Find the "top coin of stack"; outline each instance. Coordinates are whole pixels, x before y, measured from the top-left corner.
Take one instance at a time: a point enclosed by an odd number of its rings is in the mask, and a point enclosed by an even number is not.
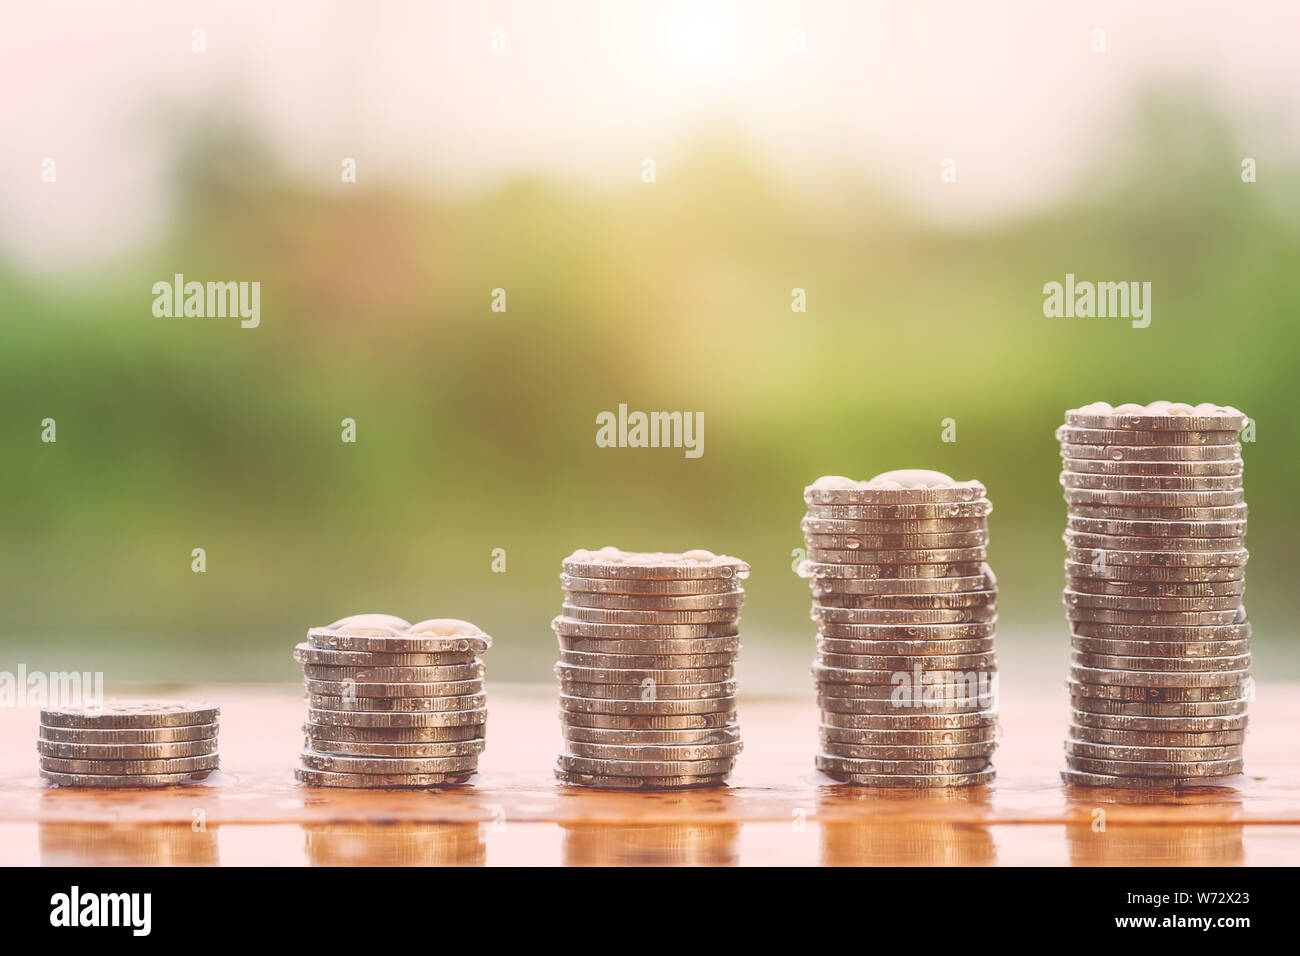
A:
[[[737,559],[699,550],[682,553],[637,553],[605,548],[595,551],[580,550],[564,560],[562,582],[566,595],[562,615],[553,621],[561,655],[555,669],[561,685],[561,715],[565,749],[558,759],[556,778],[570,784],[619,789],[671,789],[717,785],[726,779],[742,746],[735,718],[734,664],[739,648],[738,623],[748,565]]]
[[[456,619],[432,619],[413,624],[388,614],[360,614],[308,631],[308,641],[295,646],[294,658],[303,664],[309,707],[304,750],[294,778],[308,785],[350,788],[428,788],[463,782],[476,772],[478,755],[484,748],[486,715],[482,661],[476,656],[490,647],[491,639],[473,624]]]
[[[211,705],[161,701],[109,702],[102,706],[42,710],[37,747],[40,757],[40,776],[53,783],[66,786],[113,788],[172,786],[206,778],[219,764],[217,741],[219,709]]]
[[[1246,517],[1238,436],[1247,419],[1236,408],[1158,402],[1148,405],[1095,403],[1066,413],[1066,424],[1058,430],[1063,460],[1062,484],[1068,507],[1065,604],[1072,634],[1072,723],[1067,740],[1065,782],[1076,785],[1133,788],[1165,788],[1219,783],[1241,771],[1249,692],[1250,626],[1243,606]]]
[[[985,560],[990,504],[979,482],[960,482],[934,471],[905,470],[885,473],[864,483],[837,476],[821,477],[804,491],[808,512],[803,521],[808,556],[799,573],[810,578],[813,597],[812,617],[818,622],[818,643],[813,669],[822,715],[817,768],[838,780],[872,787],[931,788],[985,784],[994,777],[990,762],[996,735],[996,663],[993,644],[996,616],[996,583]]]

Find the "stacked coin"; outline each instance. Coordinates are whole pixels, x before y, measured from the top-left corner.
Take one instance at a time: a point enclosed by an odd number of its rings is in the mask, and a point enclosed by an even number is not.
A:
[[[742,747],[735,712],[734,664],[739,648],[738,623],[748,565],[737,559],[699,550],[682,553],[635,553],[606,548],[596,551],[579,550],[563,561],[564,612],[552,624],[559,641],[560,704],[565,750],[558,758],[557,777],[568,784],[618,789],[672,789],[722,784]]]
[[[979,482],[958,482],[936,471],[908,470],[884,473],[864,483],[837,476],[822,477],[805,489],[807,558],[798,570],[811,580],[818,644],[813,670],[821,710],[820,747],[815,766],[837,780],[867,786],[903,788],[960,787],[987,783],[995,776],[989,761],[996,745],[996,660],[994,654],[997,585],[986,562],[987,516],[992,508]]]
[[[308,631],[308,641],[295,646],[294,658],[303,664],[309,708],[301,766],[294,769],[296,779],[308,785],[349,788],[429,788],[464,782],[476,772],[478,756],[484,748],[486,716],[482,661],[476,656],[490,647],[491,639],[474,625],[455,619],[433,619],[411,624],[390,614],[361,614]]]
[[[1068,508],[1065,603],[1072,634],[1072,723],[1066,745],[1066,783],[1088,786],[1160,788],[1214,784],[1241,771],[1249,682],[1249,625],[1243,605],[1246,519],[1238,434],[1247,420],[1236,408],[1157,402],[1147,406],[1097,403],[1067,412],[1065,425],[1058,430],[1064,464],[1061,479]]]
[[[40,776],[50,782],[65,786],[112,788],[160,787],[176,785],[206,778],[219,764],[217,741],[219,709],[210,705],[161,701],[109,702],[101,706],[42,710],[37,747],[40,757]]]

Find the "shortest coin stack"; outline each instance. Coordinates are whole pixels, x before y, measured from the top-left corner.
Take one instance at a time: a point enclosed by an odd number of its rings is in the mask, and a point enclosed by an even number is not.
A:
[[[615,789],[677,789],[718,785],[725,781],[742,746],[736,721],[734,667],[739,648],[738,623],[743,594],[740,582],[750,571],[744,561],[699,550],[682,553],[631,553],[608,547],[595,552],[580,550],[563,561],[564,613],[552,622],[561,650],[555,669],[559,679],[564,751],[558,758],[557,779],[569,784]]]
[[[37,747],[40,757],[40,776],[59,786],[110,788],[152,788],[182,784],[206,778],[219,764],[217,745],[219,709],[210,705],[172,702],[144,701],[136,702],[109,702],[102,706],[42,710]]]
[[[491,639],[474,625],[456,619],[432,619],[413,624],[388,614],[360,614],[308,631],[308,641],[295,646],[294,659],[303,664],[309,708],[300,767],[295,768],[295,779],[311,786],[377,789],[409,788],[424,789],[465,782],[476,772],[478,756],[484,749],[486,713],[482,662],[477,655],[491,646]]]

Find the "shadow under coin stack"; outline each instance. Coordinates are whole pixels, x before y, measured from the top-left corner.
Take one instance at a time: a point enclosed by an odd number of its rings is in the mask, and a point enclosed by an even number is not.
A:
[[[1243,605],[1246,519],[1238,434],[1247,420],[1236,408],[1157,402],[1147,406],[1097,403],[1069,412],[1058,433],[1064,465],[1061,479],[1068,508],[1065,605],[1072,635],[1072,664],[1069,683],[1072,711],[1063,780],[1072,785],[1159,789],[1216,784],[1242,771],[1242,746],[1247,718],[1250,628]]]
[[[822,477],[804,491],[808,512],[802,523],[808,551],[799,573],[811,579],[813,619],[818,623],[818,644],[813,670],[821,710],[820,747],[815,767],[837,780],[863,786],[916,789],[981,785],[994,779],[990,760],[996,745],[996,582],[985,561],[990,503],[978,481],[958,482],[936,471],[907,470],[884,473],[864,483],[837,476]]]
[[[41,778],[61,786],[108,788],[157,788],[202,780],[218,767],[218,708],[203,704],[146,701],[138,702],[108,702],[101,708],[92,707],[42,710],[38,742]]]
[[[295,779],[312,786],[351,788],[430,788],[465,782],[476,772],[478,756],[484,748],[486,716],[482,661],[476,656],[490,647],[491,639],[468,621],[435,619],[412,624],[387,614],[361,614],[308,631],[308,641],[295,646],[294,658],[303,664],[309,707],[301,766],[295,769]]]
[[[596,552],[580,550],[563,561],[562,583],[566,593],[563,614],[551,623],[559,641],[560,704],[565,750],[558,758],[556,778],[568,784],[617,789],[672,789],[720,785],[725,781],[742,746],[736,721],[733,667],[739,650],[738,623],[748,565],[737,559],[697,550],[679,554],[625,552],[606,547]]]

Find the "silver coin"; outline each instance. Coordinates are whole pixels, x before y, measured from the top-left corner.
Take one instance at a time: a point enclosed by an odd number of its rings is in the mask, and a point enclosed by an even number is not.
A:
[[[473,651],[464,651],[429,653],[405,653],[334,650],[314,647],[307,643],[300,643],[294,647],[293,659],[303,664],[350,667],[445,667],[471,665],[478,661]]]
[[[572,773],[556,767],[555,773],[557,780],[565,785],[602,789],[635,790],[673,790],[720,786],[725,783],[725,774],[697,776],[659,777],[655,778],[617,777]]]
[[[475,725],[481,724],[486,720],[487,710],[480,704],[478,708],[468,707],[460,710],[413,712],[373,712],[352,710],[311,708],[308,713],[308,722],[331,727],[340,726],[363,728],[383,728],[402,729]]]
[[[1139,611],[1170,611],[1193,612],[1235,610],[1241,606],[1241,594],[1198,596],[1161,596],[1157,597],[1087,593],[1067,589],[1063,593],[1063,602],[1070,607],[1094,607],[1112,610]]]
[[[1162,523],[1166,522],[1183,523],[1232,523],[1232,528],[1227,534],[1240,536],[1246,534],[1246,522],[1249,516],[1249,507],[1244,504],[1216,507],[1154,507],[1127,505],[1097,505],[1069,504],[1070,518],[1117,521],[1157,522],[1153,526],[1155,533],[1178,534],[1169,530]],[[1113,531],[1104,533],[1136,534],[1151,533],[1139,531]],[[1201,532],[1202,536],[1213,536],[1213,533]],[[1186,536],[1199,536],[1193,532]]]
[[[610,549],[610,557],[601,557],[599,553],[578,552],[562,561],[563,573],[579,577],[681,580],[699,578],[733,578],[746,576],[750,569],[745,562],[729,556],[700,552],[698,560],[691,558],[695,551],[681,554],[620,552]]]
[[[1240,458],[1242,446],[1238,442],[1202,446],[1182,445],[1099,445],[1061,442],[1061,454],[1064,459],[1099,459],[1137,462],[1150,461],[1173,462],[1208,461],[1220,461]]]
[[[304,676],[310,680],[335,682],[352,681],[360,683],[398,683],[403,684],[459,682],[481,680],[485,669],[481,662],[443,666],[397,667],[366,667],[305,664],[303,668]]]
[[[986,726],[962,729],[913,730],[858,729],[839,727],[822,724],[819,728],[820,740],[844,744],[881,747],[895,747],[903,749],[918,749],[978,745],[983,746],[995,742],[996,729],[992,723]]]
[[[897,595],[815,593],[816,604],[829,607],[853,607],[910,610],[956,610],[961,609],[982,610],[990,608],[996,604],[997,590],[990,589],[970,592],[955,592],[943,594]]]
[[[473,777],[473,771],[451,773],[395,774],[344,773],[314,770],[296,766],[293,771],[295,779],[306,785],[317,787],[361,789],[428,789],[462,783]]]
[[[720,611],[724,609],[738,610],[743,604],[744,594],[743,589],[712,594],[698,595],[626,595],[568,591],[565,596],[566,606],[624,611]]]
[[[640,655],[596,653],[562,650],[560,665],[587,668],[606,668],[620,670],[654,670],[669,671],[702,669],[711,670],[724,669],[731,672],[737,657],[735,653],[665,655]],[[731,674],[727,674],[713,679],[727,679]]]
[[[1071,626],[1072,634],[1077,637],[1132,641],[1147,640],[1165,643],[1195,643],[1248,640],[1251,634],[1250,622],[1220,626],[1136,626],[1074,622]]]
[[[1144,762],[1091,758],[1067,754],[1067,764],[1071,769],[1080,772],[1121,776],[1189,778],[1202,777],[1228,777],[1242,772],[1243,762],[1240,757],[1209,761],[1195,761],[1175,763],[1164,761]]]
[[[393,758],[340,756],[305,750],[300,756],[303,766],[311,770],[341,773],[376,774],[437,774],[471,772],[477,767],[477,754],[448,757],[428,758],[415,758],[397,757]]]
[[[1066,618],[1072,622],[1130,624],[1142,626],[1209,626],[1233,624],[1245,619],[1244,609],[1200,612],[1152,612],[1118,611],[1090,608],[1066,607]]]
[[[987,785],[995,778],[995,772],[991,767],[977,772],[954,774],[905,775],[901,774],[872,775],[868,774],[845,774],[823,771],[833,778],[843,783],[885,789],[945,789]]]
[[[822,752],[831,756],[879,763],[883,766],[903,762],[925,765],[976,760],[986,763],[996,749],[996,742],[992,741],[953,745],[915,746],[899,746],[849,743],[822,738],[821,743]]]
[[[1182,538],[1166,536],[1121,536],[1097,534],[1067,529],[1062,538],[1069,549],[1093,549],[1105,551],[1129,552],[1140,551],[1185,554],[1194,557],[1207,553],[1239,552],[1244,550],[1244,537],[1200,538]]]
[[[994,650],[993,638],[962,640],[857,640],[822,637],[817,640],[817,650],[823,654],[845,655],[925,657],[931,655],[941,656],[960,655],[990,655]]]
[[[44,756],[39,757],[40,769],[59,773],[91,775],[99,774],[114,775],[184,774],[205,770],[209,771],[219,766],[219,756],[215,753],[201,756],[141,760],[81,759]]]
[[[1097,744],[1136,747],[1211,747],[1243,745],[1245,737],[1245,730],[1208,731],[1204,732],[1185,731],[1115,730],[1071,724],[1067,732],[1071,739]]]
[[[134,729],[185,726],[199,724],[212,724],[217,722],[220,712],[218,707],[208,704],[167,701],[107,701],[100,707],[75,707],[40,710],[40,723],[51,727],[97,729]]]
[[[837,550],[809,547],[807,551],[808,561],[815,563],[879,565],[884,566],[924,564],[930,565],[975,563],[984,562],[987,557],[986,548],[981,547],[921,549],[869,550]]]
[[[399,743],[343,741],[309,735],[304,742],[305,749],[316,753],[341,756],[380,758],[435,758],[477,755],[485,749],[486,741],[482,737],[456,741]]]
[[[655,684],[674,685],[699,684],[711,684],[733,680],[734,675],[732,666],[706,668],[670,669],[592,668],[560,662],[554,666],[554,671],[563,681],[598,684],[641,685],[648,681]]]
[[[913,701],[840,696],[831,696],[819,692],[815,700],[823,711],[822,720],[827,723],[829,714],[841,714],[887,716],[906,716],[913,719],[929,715],[950,715],[980,713],[989,710],[990,702],[980,697]],[[921,729],[924,725],[910,722],[903,725]],[[838,688],[848,685],[832,685]]]
[[[37,739],[37,750],[40,755],[73,759],[124,761],[131,760],[158,760],[208,755],[217,753],[217,739],[213,737],[202,740],[146,744],[89,744],[77,742],[62,742]]]
[[[571,773],[581,773],[604,776],[644,777],[705,776],[729,773],[735,764],[732,757],[709,760],[623,760],[582,757],[561,753],[557,758],[559,768]]]
[[[735,724],[726,725],[716,728],[648,730],[635,730],[577,726],[565,723],[562,728],[565,741],[593,744],[634,745],[701,746],[740,743],[739,727]]]
[[[39,773],[41,778],[53,784],[64,787],[128,789],[156,788],[191,784],[205,779],[211,774],[212,770],[162,774],[118,774],[114,775],[63,773],[45,769],[41,769]]]
[[[723,698],[734,699],[736,688],[736,681],[722,681],[710,684],[616,684],[589,683],[561,680],[561,689],[566,696],[602,700],[649,702],[688,701],[703,701]]]
[[[929,597],[952,593],[996,593],[996,588],[991,583],[990,578],[983,575],[953,578],[924,578],[902,579],[876,578],[818,578],[813,580],[810,586],[814,595],[837,594],[853,594],[876,595],[884,597]]]
[[[1078,710],[1072,714],[1072,721],[1074,725],[1117,731],[1133,731],[1166,733],[1181,732],[1205,733],[1210,732],[1243,731],[1248,724],[1248,717],[1243,708],[1240,713],[1196,716],[1186,715],[1136,715],[1093,713]]]
[[[1250,642],[1243,639],[1239,641],[1171,642],[1134,640],[1129,641],[1071,636],[1071,646],[1077,654],[1092,656],[1109,656],[1119,659],[1170,658],[1188,661],[1222,658],[1226,659],[1249,658]]]
[[[835,551],[848,550],[924,550],[982,547],[988,544],[988,534],[986,530],[933,534],[807,533],[804,539],[809,548]]]
[[[1122,669],[1088,667],[1075,664],[1071,666],[1070,673],[1071,679],[1085,685],[1103,684],[1110,687],[1126,687],[1143,690],[1150,694],[1157,688],[1205,689],[1210,688],[1238,688],[1249,676],[1249,668],[1222,671],[1152,670],[1138,671]],[[1086,696],[1097,696],[1081,692]]]
[[[968,502],[870,505],[840,504],[809,505],[806,518],[862,521],[873,520],[886,521],[984,518],[992,512],[992,504],[984,498]]]
[[[1192,702],[1157,702],[1101,699],[1078,696],[1071,696],[1072,718],[1076,723],[1088,723],[1082,718],[1084,714],[1139,717],[1211,717],[1245,715],[1250,702],[1246,699]]]
[[[1063,470],[1073,473],[1135,476],[1188,477],[1221,477],[1242,475],[1244,463],[1240,457],[1211,461],[1139,461],[1107,458],[1076,458],[1063,455]]]
[[[995,622],[944,624],[886,624],[846,623],[822,621],[817,628],[820,637],[864,641],[896,641],[901,640],[932,641],[985,640],[993,637],[995,633]]]
[[[807,504],[856,504],[871,505],[964,502],[982,498],[986,492],[984,486],[976,481],[964,481],[941,487],[912,487],[886,488],[870,487],[860,484],[849,487],[821,487],[814,485],[805,488],[803,497]]]
[[[894,712],[902,710],[928,710],[932,708],[941,712],[956,707],[965,710],[990,707],[992,693],[983,691],[978,685],[972,687],[967,682],[927,683],[922,686],[910,686],[903,684],[863,684],[816,681],[819,697],[846,700],[887,703]]]
[[[693,624],[606,624],[560,617],[551,621],[551,629],[560,637],[614,637],[621,640],[634,641],[673,641],[711,639],[722,637],[734,637],[740,633],[740,627],[733,619],[723,623]]]
[[[734,577],[700,578],[682,579],[614,578],[606,577],[596,578],[561,574],[561,584],[565,591],[615,594],[666,595],[697,595],[730,592],[738,589],[738,579]]]
[[[216,722],[173,727],[100,729],[56,727],[40,725],[38,733],[41,740],[97,745],[159,744],[209,739],[217,736],[219,726]]]
[[[1070,589],[1077,592],[1126,597],[1189,597],[1234,596],[1240,599],[1245,589],[1244,580],[1205,582],[1167,582],[1161,581],[1127,582],[1084,577],[1067,574]]]
[[[580,607],[565,602],[562,606],[563,616],[574,620],[597,623],[625,625],[632,624],[697,624],[735,623],[738,617],[739,608],[730,608],[692,611],[612,609],[597,609]]]
[[[1145,413],[1123,413],[1072,409],[1066,412],[1066,423],[1071,426],[1090,428],[1143,429],[1158,431],[1206,430],[1215,431],[1229,430],[1237,432],[1244,428],[1248,418],[1241,412],[1229,406],[1207,406],[1190,409],[1201,414],[1186,414],[1162,413],[1150,408],[1144,409]]]
[[[1072,514],[1067,523],[1068,530],[1098,535],[1134,537],[1189,538],[1195,539],[1242,538],[1246,531],[1246,522],[1242,520],[1210,521],[1152,520],[1114,520],[1107,518],[1078,517]]]
[[[1208,491],[1114,491],[1083,489],[1066,489],[1064,495],[1067,502],[1072,505],[1171,508],[1201,508],[1239,506],[1244,500],[1244,491],[1239,489]]]
[[[825,518],[808,516],[801,520],[801,530],[808,534],[887,536],[892,535],[928,535],[979,532],[987,531],[987,519],[983,516],[960,518],[846,519]]]
[[[1063,564],[1067,573],[1071,578],[1091,578],[1104,580],[1138,582],[1206,582],[1243,581],[1245,576],[1244,564],[1230,567],[1150,567],[1107,564],[1103,562],[1081,562],[1068,560]]]
[[[377,745],[407,745],[469,741],[483,737],[485,725],[484,719],[477,722],[451,726],[402,727],[358,727],[309,723],[302,725],[302,732],[309,738],[363,746]]]
[[[993,653],[954,655],[875,655],[822,653],[819,648],[817,663],[828,669],[849,669],[854,670],[896,672],[901,670],[911,672],[914,665],[918,663],[924,668],[926,673],[955,670],[959,671],[988,670],[996,668],[996,657]]]
[[[733,714],[735,706],[734,695],[697,699],[655,699],[651,700],[604,698],[590,698],[562,693],[558,698],[562,710],[583,713],[591,713],[630,716],[672,716],[717,713]]]
[[[1063,424],[1056,430],[1055,437],[1063,443],[1090,445],[1115,446],[1143,445],[1152,446],[1172,445],[1177,446],[1207,446],[1236,444],[1239,429],[1227,430],[1220,429],[1206,430],[1162,429],[1158,430],[1089,428]]]
[[[313,628],[307,633],[311,647],[318,649],[373,653],[438,654],[455,653],[476,655],[485,652],[491,645],[491,638],[485,634],[474,636],[380,635],[358,635],[340,634],[325,628]]]
[[[996,670],[966,671],[928,666],[914,658],[913,663],[902,668],[877,669],[845,668],[816,663],[812,666],[812,675],[819,686],[841,684],[892,687],[900,677],[906,677],[914,683],[925,682],[925,686],[959,684],[973,675],[986,678]]]
[[[439,682],[409,683],[340,681],[305,679],[304,683],[308,693],[314,696],[356,697],[368,700],[396,698],[406,698],[410,699],[460,697],[483,694],[483,682],[481,677],[469,680]],[[448,709],[439,707],[423,707],[414,705],[409,708],[401,707],[381,707],[376,709]],[[363,706],[349,709],[367,709]]]
[[[571,710],[562,710],[561,719],[566,731],[574,727],[625,731],[714,730],[736,726],[734,709],[707,713],[671,714],[612,714]]]
[[[1136,685],[1121,683],[1113,678],[1119,675],[1133,672],[1109,672],[1112,683],[1085,683],[1072,678],[1066,682],[1072,698],[1114,701],[1127,701],[1165,703],[1196,703],[1240,700],[1245,692],[1241,682],[1225,685],[1202,686]],[[1196,675],[1188,674],[1188,679]]]
[[[855,730],[884,731],[951,731],[995,728],[997,723],[997,712],[992,710],[952,713],[915,713],[911,714],[885,713],[843,713],[836,711],[826,711],[821,716],[822,725],[828,727]]]
[[[904,774],[908,775],[957,774],[977,772],[988,767],[989,760],[987,756],[968,758],[924,761],[912,760],[876,760],[852,758],[819,752],[815,757],[816,769],[827,772],[874,775]]]
[[[739,637],[665,639],[661,640],[611,637],[588,637],[557,635],[560,649],[565,653],[585,653],[624,656],[663,655],[667,656],[714,655],[736,655],[741,647]]]
[[[1203,761],[1216,761],[1241,758],[1241,748],[1239,744],[1213,747],[1171,747],[1100,744],[1068,738],[1065,743],[1066,753],[1074,757],[1150,763],[1172,763],[1176,764]]]
[[[974,576],[980,574],[987,565],[981,561],[972,561],[942,564],[841,564],[805,561],[799,565],[799,573],[803,576],[814,580],[853,579],[885,579],[896,580],[919,579],[942,579]]]
[[[309,707],[315,710],[328,710],[352,712],[405,713],[460,712],[482,709],[486,706],[486,697],[482,694],[436,697],[345,697],[308,694]]]
[[[1071,770],[1061,771],[1062,781],[1069,786],[1092,787],[1103,787],[1121,789],[1181,789],[1228,785],[1232,778],[1177,778],[1117,776],[1089,773]]]
[[[1100,475],[1083,472],[1063,471],[1060,476],[1060,483],[1067,488],[1085,488],[1099,490],[1132,491],[1205,491],[1230,490],[1241,487],[1241,475],[1193,475],[1189,476],[1171,475]]]
[[[658,761],[690,761],[713,760],[736,757],[742,750],[742,743],[737,741],[720,744],[687,745],[611,744],[566,740],[566,753],[571,756],[605,760]]]
[[[1144,671],[1217,672],[1239,670],[1248,671],[1251,659],[1249,654],[1229,657],[1150,657],[1116,656],[1082,653],[1077,651],[1072,654],[1072,663],[1083,667],[1140,672]]]
[[[926,610],[914,610],[890,608],[830,607],[815,601],[810,610],[810,617],[815,621],[829,624],[878,625],[898,627],[955,624],[984,623],[993,624],[997,618],[996,607],[949,610],[942,609]]]

